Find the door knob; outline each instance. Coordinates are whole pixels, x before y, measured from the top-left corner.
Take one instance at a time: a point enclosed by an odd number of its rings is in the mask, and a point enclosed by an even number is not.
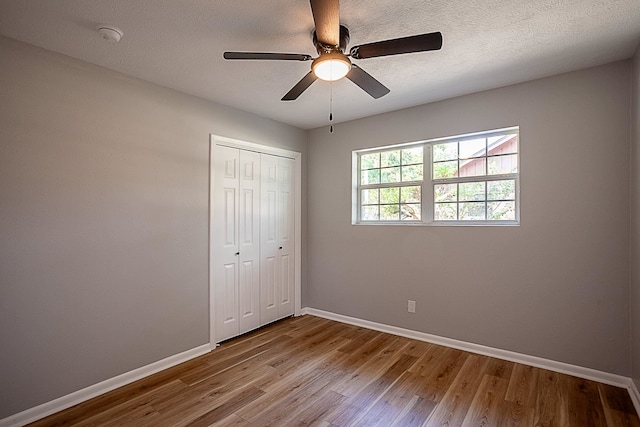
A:
[[[235,254],[237,257],[240,253],[241,252],[236,252]]]

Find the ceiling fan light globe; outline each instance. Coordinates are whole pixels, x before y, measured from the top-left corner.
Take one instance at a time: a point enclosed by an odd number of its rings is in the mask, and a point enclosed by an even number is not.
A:
[[[312,69],[314,73],[319,79],[327,81],[335,81],[345,77],[351,68],[351,63],[346,55],[336,52],[331,52],[333,53],[324,54],[314,60],[312,64]]]

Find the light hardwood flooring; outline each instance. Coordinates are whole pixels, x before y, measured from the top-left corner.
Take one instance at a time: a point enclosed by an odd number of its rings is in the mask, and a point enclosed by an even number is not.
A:
[[[370,330],[307,315],[282,321],[225,343],[213,352],[110,392],[32,424],[36,426],[306,426],[520,426],[640,426],[640,421],[626,390],[545,370]]]

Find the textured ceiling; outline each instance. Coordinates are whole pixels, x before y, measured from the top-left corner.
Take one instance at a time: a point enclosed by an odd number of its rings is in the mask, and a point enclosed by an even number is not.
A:
[[[632,57],[640,41],[640,0],[342,0],[341,21],[351,32],[351,46],[376,41],[441,30],[444,40],[442,51],[361,60],[356,63],[392,90],[386,97],[375,100],[346,79],[331,84],[317,80],[297,101],[283,102],[279,99],[309,71],[310,62],[250,61],[226,61],[221,57],[224,50],[300,53],[316,54],[311,41],[313,21],[308,0],[162,0],[0,0],[0,34],[109,68],[151,82],[306,129],[327,125],[331,91],[333,95],[334,120],[340,122]],[[102,40],[95,29],[98,24],[109,24],[123,29],[124,37],[116,44]]]

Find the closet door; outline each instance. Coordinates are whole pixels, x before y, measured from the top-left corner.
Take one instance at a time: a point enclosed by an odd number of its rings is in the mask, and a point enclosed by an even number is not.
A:
[[[281,318],[294,314],[295,308],[294,304],[295,300],[294,292],[295,288],[295,262],[294,215],[294,189],[293,182],[294,160],[286,158],[279,158],[278,163],[278,206],[279,210],[278,214],[279,226],[278,225],[280,243],[278,252],[280,273],[279,290],[279,298],[278,317]]]
[[[261,323],[265,324],[290,315],[294,313],[294,294],[295,250],[293,234],[294,229],[293,222],[294,218],[293,211],[293,160],[284,158],[262,154],[261,159],[262,180],[261,185],[261,256],[260,260],[261,276],[260,284],[261,310]]]
[[[214,278],[216,341],[222,341],[260,326],[259,239],[260,215],[259,211],[260,197],[260,154],[226,147],[217,147],[214,165],[214,197],[212,209],[214,214],[213,231],[216,243],[213,247],[212,273]]]
[[[260,326],[260,195],[260,185],[261,175],[260,154],[255,152],[240,150],[240,164],[239,189],[240,193],[239,206],[239,307],[240,333],[244,333]]]

